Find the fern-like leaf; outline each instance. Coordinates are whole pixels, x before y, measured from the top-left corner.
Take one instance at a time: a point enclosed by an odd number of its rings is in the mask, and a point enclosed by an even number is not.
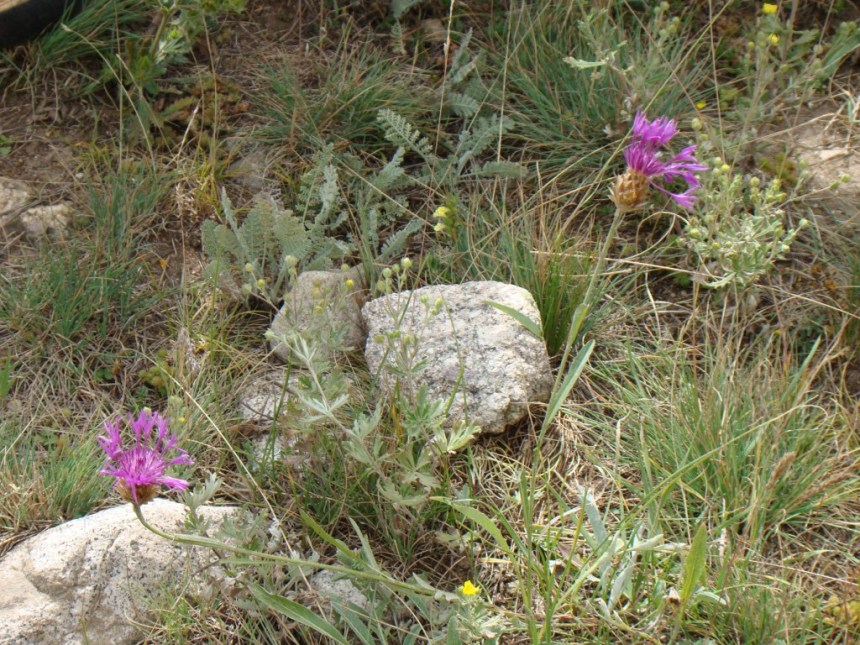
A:
[[[447,94],[445,104],[453,113],[462,118],[469,118],[475,115],[479,112],[481,105],[478,100],[469,95],[462,92],[451,91]]]
[[[434,158],[432,147],[428,139],[422,136],[419,130],[409,123],[406,119],[387,108],[379,110],[377,117],[378,122],[382,125],[385,138],[393,144],[420,155],[426,162],[431,163]]]

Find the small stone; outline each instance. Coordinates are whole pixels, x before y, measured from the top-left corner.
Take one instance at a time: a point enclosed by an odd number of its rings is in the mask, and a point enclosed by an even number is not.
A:
[[[292,289],[286,294],[283,306],[272,322],[270,346],[274,354],[287,363],[291,360],[290,350],[283,339],[294,333],[319,341],[329,353],[332,359],[335,351],[354,351],[364,344],[365,335],[360,306],[364,289],[364,279],[357,267],[347,271],[307,271],[299,275]],[[336,344],[334,341],[340,332],[344,332]]]
[[[24,208],[31,200],[30,188],[23,182],[3,177],[0,177],[0,222],[4,213]]]
[[[291,391],[295,386],[298,378],[296,374],[291,375],[286,388],[284,386],[288,371],[284,369],[276,369],[260,375],[243,388],[244,393],[240,402],[239,412],[243,420],[269,428],[288,408],[288,403],[291,396]]]
[[[370,610],[370,603],[366,596],[356,587],[352,581],[333,571],[325,570],[314,575],[310,580],[311,587],[320,595],[329,600],[344,605],[352,604],[364,611]]]

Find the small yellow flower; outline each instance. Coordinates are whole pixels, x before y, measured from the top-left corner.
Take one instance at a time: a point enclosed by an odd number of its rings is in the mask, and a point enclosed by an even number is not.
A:
[[[762,11],[766,15],[771,15],[776,13],[778,9],[778,5],[771,3],[763,3]]]
[[[471,580],[466,580],[460,589],[460,592],[465,596],[472,596],[480,593],[480,587],[473,584]]]
[[[779,36],[776,34],[770,34],[768,37],[768,41],[773,45],[777,45],[779,42]]]
[[[707,106],[707,102],[705,100],[701,100],[695,103],[695,107],[700,110],[705,108]]]
[[[434,225],[433,230],[437,233],[441,233],[445,231],[446,227],[445,222],[441,221]]]
[[[354,285],[354,280],[352,279],[348,279],[347,278],[346,283],[347,288],[352,288]]]
[[[451,213],[450,209],[444,206],[439,206],[434,212],[432,217],[435,219],[444,219],[448,217]]]

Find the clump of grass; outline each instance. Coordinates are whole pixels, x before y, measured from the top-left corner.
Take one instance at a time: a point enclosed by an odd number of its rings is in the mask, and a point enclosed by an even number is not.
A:
[[[96,508],[103,502],[107,486],[98,473],[103,460],[92,437],[73,425],[69,428],[62,427],[65,423],[79,421],[70,409],[60,409],[52,418],[44,417],[26,420],[10,416],[0,426],[0,484],[6,493],[0,501],[0,531],[10,534],[63,519],[71,519],[82,516]]]
[[[651,113],[683,118],[708,91],[702,89],[706,76],[695,55],[697,44],[661,3],[652,13],[632,14],[628,8],[596,7],[591,3],[554,1],[545,3],[523,5],[510,12],[506,21],[492,34],[493,68],[504,71],[496,86],[497,98],[518,126],[510,141],[520,154],[539,160],[542,168],[549,172],[562,170],[593,174],[602,167],[613,151],[608,145],[624,132],[635,108],[643,105]]]
[[[278,68],[267,71],[266,75],[270,88],[260,99],[269,121],[262,131],[265,139],[301,154],[316,151],[329,142],[342,151],[346,147],[377,152],[387,145],[382,140],[377,122],[378,111],[387,108],[425,129],[436,126],[433,111],[439,104],[430,88],[426,72],[416,69],[406,70],[402,63],[371,44],[360,46],[350,45],[345,37],[336,51],[309,59],[285,60]]]
[[[0,52],[0,60],[16,72],[11,81],[21,87],[38,87],[45,78],[56,79],[62,74],[65,83],[74,78],[81,84],[90,84],[98,73],[89,65],[94,61],[113,60],[121,33],[129,33],[145,25],[152,18],[153,4],[148,0],[92,0],[84,3],[81,11],[62,20],[59,25],[28,45],[20,62],[7,52]]]
[[[88,338],[103,340],[118,328],[144,315],[152,302],[151,295],[145,296],[136,288],[141,276],[137,253],[141,227],[146,225],[164,191],[164,179],[144,170],[109,174],[103,181],[90,187],[89,219],[91,236],[78,239],[75,244],[44,246],[36,256],[25,259],[20,267],[0,280],[0,327],[14,332],[28,343],[38,347],[50,339],[61,347],[80,344]]]
[[[645,360],[631,356],[624,364],[626,379],[611,376],[613,382],[624,384],[614,401],[627,415],[616,437],[615,451],[639,470],[642,482],[638,488],[641,496],[651,495],[681,518],[703,517],[717,530],[725,530],[751,544],[761,546],[780,531],[796,529],[815,519],[823,523],[857,492],[860,481],[854,473],[858,457],[845,448],[846,429],[840,416],[829,412],[824,402],[811,389],[818,358],[812,351],[800,365],[775,363],[768,344],[751,347],[746,361],[723,345],[706,347],[695,362],[683,354],[656,355]]]

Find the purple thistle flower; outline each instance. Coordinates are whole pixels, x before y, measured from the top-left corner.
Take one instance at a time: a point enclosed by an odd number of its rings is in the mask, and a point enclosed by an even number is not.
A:
[[[664,115],[650,122],[643,113],[638,111],[634,119],[631,142],[623,152],[627,167],[626,172],[617,179],[612,191],[612,199],[621,210],[632,210],[641,206],[647,194],[647,188],[651,186],[671,197],[674,201],[685,208],[691,208],[695,200],[695,190],[701,185],[695,173],[707,170],[707,166],[698,162],[694,156],[696,146],[689,146],[667,161],[660,159],[660,149],[670,142],[677,132],[676,122]],[[688,186],[683,192],[672,192],[664,185],[680,179]]]
[[[121,419],[109,420],[103,424],[107,435],[98,437],[97,442],[107,455],[101,474],[116,477],[115,488],[124,499],[138,505],[144,504],[156,496],[161,486],[176,490],[185,490],[189,485],[188,481],[163,475],[167,468],[173,465],[190,465],[194,463],[185,450],[179,449],[177,437],[169,434],[167,421],[157,412],[151,412],[145,409],[135,418],[130,414],[128,420],[134,435],[134,444],[128,448],[124,446],[120,433]],[[168,451],[174,451],[178,454],[168,461],[167,456]]]

